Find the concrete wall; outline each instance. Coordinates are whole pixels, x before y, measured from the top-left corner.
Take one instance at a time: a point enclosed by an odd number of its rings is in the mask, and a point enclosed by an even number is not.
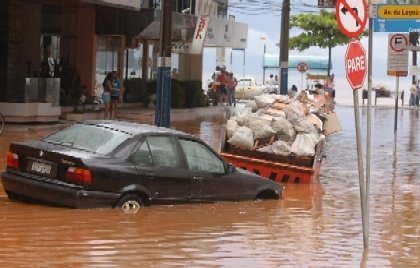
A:
[[[185,54],[179,54],[179,75],[180,73],[179,79],[182,80],[196,80],[201,81],[202,79],[202,72],[203,68],[202,63],[203,61],[202,54],[195,55]]]

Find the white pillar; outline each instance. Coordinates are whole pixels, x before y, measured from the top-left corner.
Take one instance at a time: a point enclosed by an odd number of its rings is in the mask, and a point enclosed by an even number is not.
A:
[[[221,66],[226,65],[225,50],[225,48],[223,47],[217,47],[216,50],[216,66]]]

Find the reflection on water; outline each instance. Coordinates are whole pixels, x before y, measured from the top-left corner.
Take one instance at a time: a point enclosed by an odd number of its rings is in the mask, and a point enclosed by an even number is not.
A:
[[[112,266],[117,267],[168,267],[177,266],[200,267],[280,267],[284,266],[353,267],[418,267],[420,263],[420,144],[419,140],[420,128],[418,111],[400,110],[399,115],[397,152],[393,154],[393,110],[376,108],[373,112],[370,217],[370,247],[368,252],[363,252],[363,246],[354,126],[353,107],[337,107],[343,131],[327,138],[326,149],[328,156],[321,170],[321,185],[286,185],[283,199],[270,201],[146,207],[137,215],[125,215],[116,210],[107,209],[75,210],[10,202],[0,188],[0,257],[2,265],[14,267],[41,264],[45,266],[74,265],[82,267]],[[174,123],[173,127],[189,132],[203,139],[216,149],[220,146],[221,130],[226,118],[223,114],[219,116],[201,117],[195,120]],[[5,153],[10,141],[41,137],[49,131],[35,131],[22,133],[6,133],[0,137],[1,168],[4,169]],[[366,112],[362,111],[362,126],[366,126]]]

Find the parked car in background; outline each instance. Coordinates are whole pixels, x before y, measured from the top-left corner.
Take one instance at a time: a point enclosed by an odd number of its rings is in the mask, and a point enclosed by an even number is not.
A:
[[[233,201],[263,199],[277,199],[281,197],[283,186],[254,174],[234,167],[226,162],[210,147],[202,141],[186,133],[167,128],[121,121],[86,121],[77,123],[37,141],[17,142],[11,144],[7,157],[7,167],[1,178],[4,190],[10,199],[44,203],[73,208],[118,207],[127,212],[136,212],[141,207],[147,205],[192,202]]]
[[[256,81],[253,77],[246,77],[244,78],[238,79],[238,82],[236,86],[235,93],[235,97],[238,99],[252,99],[256,96],[266,93],[267,87],[263,85],[258,85]]]

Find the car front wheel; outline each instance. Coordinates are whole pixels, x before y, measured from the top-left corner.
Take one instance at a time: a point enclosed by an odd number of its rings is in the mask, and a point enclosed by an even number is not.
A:
[[[137,213],[144,205],[144,203],[141,197],[137,195],[133,194],[127,194],[120,199],[115,207],[121,208],[124,213],[133,214]]]

